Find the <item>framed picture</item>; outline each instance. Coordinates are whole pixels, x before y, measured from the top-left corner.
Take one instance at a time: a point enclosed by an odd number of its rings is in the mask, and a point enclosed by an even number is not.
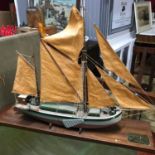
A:
[[[133,8],[134,0],[110,0],[110,13],[109,26],[108,33],[109,35],[115,33],[128,29],[130,29],[132,27],[133,23]]]
[[[43,6],[45,3],[50,3],[50,0],[28,0],[28,4],[29,8],[34,8]]]
[[[58,27],[56,28],[60,30],[61,30],[65,28],[68,22],[68,18],[69,18],[70,11],[73,5],[77,6],[79,9],[80,0],[29,0],[29,7],[31,8],[35,7],[40,8],[42,9],[44,18],[44,22],[46,26],[51,25]]]
[[[151,6],[151,2],[147,1],[149,2],[142,2],[134,3],[135,15],[136,27],[137,33],[143,32],[144,31],[150,29],[152,25],[152,15]]]

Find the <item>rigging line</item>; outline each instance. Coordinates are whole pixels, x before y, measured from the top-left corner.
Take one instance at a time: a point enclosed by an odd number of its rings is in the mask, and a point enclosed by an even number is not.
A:
[[[94,25],[94,23],[92,22],[92,18],[89,15],[88,11],[84,8],[85,9],[85,13],[87,13],[87,15],[91,24],[91,25]],[[147,93],[143,90],[143,88],[141,89],[143,93],[145,94],[145,96],[148,98],[149,101],[153,104],[153,100],[148,96]],[[105,68],[103,68],[103,66],[102,67],[97,63],[101,68],[105,69]],[[86,3],[86,1],[85,2]],[[107,69],[106,70],[107,70]]]
[[[17,51],[16,51],[18,56],[19,54],[29,66],[34,70],[34,66],[25,58],[23,54]]]
[[[85,16],[87,14],[88,19],[89,18],[90,25],[94,25],[95,24],[92,19],[92,17],[90,17],[89,12],[85,7],[86,3],[87,0],[83,1],[85,0],[81,1],[83,2],[82,5],[83,3],[83,9],[85,12]],[[154,103],[152,99],[151,100],[151,96],[150,98],[147,93],[144,91],[142,87],[141,86],[141,90],[147,98],[152,105]],[[102,66],[99,64],[97,62],[90,57],[90,59],[91,59],[97,64],[98,64],[98,66],[102,68],[103,69],[105,69],[103,70],[107,72],[105,73],[109,72],[109,70],[108,70],[103,66]],[[85,5],[84,5],[84,1],[85,3]],[[87,56],[89,57],[88,54]],[[111,72],[112,71],[110,71],[110,72]]]
[[[148,99],[151,103],[152,104],[154,104],[154,102],[151,98],[150,96],[149,98],[149,94],[148,96],[147,92],[144,91],[142,87],[141,88],[143,94],[144,92],[144,94]]]
[[[143,92],[139,93],[141,92],[136,92],[136,89],[135,91],[133,90],[132,89],[132,88],[127,87],[128,89],[134,93],[136,93],[144,100],[148,102],[142,95],[145,95],[146,97],[153,106],[154,104],[153,98],[152,100],[151,97],[149,97],[148,93],[146,91],[145,92],[141,86],[141,91]],[[141,94],[142,93],[144,94]]]
[[[108,74],[109,71],[103,66],[101,65],[96,61],[94,59],[90,57],[86,54],[87,58],[95,65],[98,64],[98,66],[99,66],[104,70],[106,70],[104,71]],[[115,102],[117,103],[117,101],[115,97],[114,96],[113,94],[111,97],[114,101]],[[104,90],[105,89],[106,90],[102,84],[101,84]],[[110,94],[108,92],[105,93]],[[99,79],[98,82],[100,83]],[[92,62],[91,60],[92,59]],[[96,62],[96,63],[95,64],[95,62]]]
[[[32,58],[31,59],[33,60],[31,60],[34,65],[35,76],[36,84],[37,93],[38,99],[37,101],[40,105],[40,90],[38,77],[39,73],[38,74],[37,66],[35,58],[35,54],[33,50]]]
[[[146,110],[140,109],[136,108],[138,109],[134,108],[134,109],[129,108],[125,108],[121,107],[122,111],[129,111],[127,112],[136,110],[141,111],[155,111],[151,109]]]
[[[65,57],[70,60],[72,60],[69,56],[65,54],[58,49],[54,47],[54,46],[50,44],[43,40],[45,42],[46,42],[46,44],[50,47],[51,47],[57,51],[59,53]],[[73,41],[72,44],[73,46]]]
[[[16,50],[17,53],[19,53],[25,57],[30,58],[34,57],[32,56],[31,56],[21,53],[20,52]]]
[[[112,72],[113,73],[113,72],[106,69],[105,67],[100,65],[97,61],[95,61],[94,59],[90,57],[89,55],[86,56],[89,58],[90,61],[95,65],[97,64],[98,65],[105,71],[107,74],[108,72]],[[144,94],[147,98],[151,104],[154,104],[154,101],[151,99],[151,97],[148,96],[147,92],[144,91],[143,88],[141,88],[142,93],[144,93]],[[145,99],[142,96],[142,95],[139,94],[141,96],[141,98]],[[127,88],[130,89],[129,87],[126,86],[126,85],[122,84],[127,87]],[[96,63],[96,64],[95,63]],[[115,73],[114,73],[115,74]],[[133,91],[132,91],[133,92]],[[135,92],[134,92],[135,93]],[[136,93],[137,93],[137,92]],[[145,100],[146,101],[146,100]],[[147,102],[148,102],[148,101]]]
[[[106,72],[106,73],[111,72],[114,74],[116,74],[111,71],[107,69],[103,66],[100,64],[95,60],[87,54],[88,59],[95,65],[97,65]]]
[[[113,74],[120,78],[122,81],[126,81],[121,78],[122,78],[116,75],[115,73],[105,68],[105,67],[99,64],[97,61],[94,60],[93,58],[91,58],[89,55],[87,55],[89,60],[95,65],[98,65],[100,68],[103,69],[108,75],[110,71]],[[126,85],[123,84],[125,87]],[[121,84],[122,84],[122,83]]]
[[[99,63],[89,56],[87,55],[88,58],[95,66],[96,64],[99,65],[99,67],[101,67],[107,74],[108,72],[112,72],[108,70],[104,66],[101,66]],[[144,91],[143,88],[141,89],[145,96],[147,97],[147,98],[152,105],[155,102],[147,95],[147,93]],[[142,95],[140,93],[139,96],[144,100],[146,101],[146,99],[144,99],[144,97],[142,97]],[[127,87],[128,89],[130,89],[129,87],[123,84],[124,86]],[[132,91],[133,93],[136,93]],[[112,73],[113,73],[113,72]],[[131,91],[131,90],[130,90]],[[137,93],[137,92],[136,92]],[[148,102],[148,101],[147,102]]]
[[[95,60],[88,55],[87,54],[88,59],[95,65],[97,65],[102,69],[108,74],[110,72],[112,72],[114,74],[116,74],[111,71],[107,69],[103,66],[100,64]]]
[[[150,102],[148,102],[141,94],[137,94],[140,95],[137,97],[139,97],[145,101],[146,103],[150,104]],[[127,86],[123,84],[122,85],[124,86],[128,89],[130,90],[131,89]],[[94,62],[90,60],[94,65],[95,63]],[[133,93],[135,93],[134,91]],[[89,58],[88,57],[88,59],[89,59]],[[115,99],[115,98],[114,97],[114,99]],[[152,102],[151,101],[151,103],[152,103]]]
[[[100,64],[92,58],[87,54],[88,60],[89,58],[91,62],[95,65],[97,65],[103,69],[107,70],[106,69],[106,68]]]
[[[111,72],[111,71],[107,69],[103,66],[98,63],[97,61],[92,58],[87,54],[85,52],[86,55],[93,64],[96,65],[97,65],[101,68],[105,70],[104,71],[108,72],[106,73],[110,72]],[[80,54],[79,58],[83,57],[81,56]],[[92,60],[93,61],[91,61],[91,60]]]
[[[139,112],[132,114],[123,114],[126,116],[123,116],[123,119],[127,118],[131,116],[134,116],[142,114],[149,114],[154,112],[152,111],[142,111],[144,112]],[[154,120],[153,119],[153,121],[154,121]]]
[[[139,97],[144,100],[144,101],[148,103],[148,101],[142,95],[138,94],[138,97]],[[132,91],[133,93],[136,93],[129,88],[127,87],[130,91]],[[150,98],[151,101],[151,104],[153,104],[153,100]],[[145,93],[147,93],[145,92]],[[147,96],[146,96],[148,98]],[[145,95],[146,95],[146,94]]]

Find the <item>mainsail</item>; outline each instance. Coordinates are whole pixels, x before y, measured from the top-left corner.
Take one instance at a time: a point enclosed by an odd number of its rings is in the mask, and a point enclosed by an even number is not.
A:
[[[43,40],[42,43],[43,45],[49,53],[56,62],[59,68],[63,74],[77,94],[77,95],[80,99],[81,101],[83,97],[83,95],[82,97],[83,93],[82,80],[81,68],[77,61],[73,61],[66,57],[58,51],[52,47],[51,47],[45,43]]]
[[[41,64],[41,81],[40,96],[40,100],[43,102],[70,102],[77,103],[81,102],[81,100],[79,96],[66,77],[62,71],[60,67],[57,62],[57,60],[53,57],[51,53],[53,52],[53,53],[57,52],[51,46],[51,50],[50,51],[46,48],[45,44],[41,43],[40,46]],[[68,70],[69,72],[69,69]]]
[[[90,70],[88,69],[87,75],[88,87],[88,100],[89,106],[94,107],[99,107],[97,108],[109,106],[114,106],[115,102],[114,101],[108,94],[104,89],[96,78]]]
[[[34,67],[20,54],[18,54],[17,67],[15,80],[14,81],[13,90],[12,90],[14,93],[21,94],[36,96],[37,95],[37,91],[36,80]]]
[[[58,68],[60,69],[63,74],[63,75],[67,80],[81,101],[83,100],[83,97],[82,76],[80,67],[77,61],[82,48],[83,48],[84,38],[84,23],[83,19],[78,11],[74,6],[71,11],[71,13],[68,26],[61,32],[54,35],[43,38],[42,42],[44,46],[56,63]],[[114,101],[110,98],[103,88],[91,72],[91,71],[88,70],[88,101],[90,106],[97,107],[109,106],[114,105]],[[57,92],[64,91],[65,87],[64,86],[62,90],[57,90],[53,87]],[[48,95],[51,97],[52,92]],[[55,72],[52,73],[55,74]],[[42,90],[42,85],[41,88]]]
[[[69,91],[71,92],[69,97],[65,97],[65,101],[72,102],[81,102],[83,98],[82,83],[82,76],[80,67],[78,63],[78,61],[79,55],[84,45],[84,22],[78,10],[74,7],[73,7],[71,11],[69,22],[66,28],[62,31],[58,33],[51,36],[44,37],[41,44],[42,49],[44,50],[47,55],[48,52],[49,57],[47,62],[51,67],[52,66],[51,61],[53,61],[54,65],[54,67],[50,70],[48,65],[46,64],[48,68],[51,73],[50,77],[45,77],[49,79],[49,81],[48,79],[49,85],[48,84],[49,87],[51,83],[51,88],[48,89],[50,90],[48,94],[43,90],[42,89],[44,87],[46,91],[46,87],[45,85],[43,86],[44,81],[45,75],[45,67],[41,67],[41,71],[44,75],[44,77],[42,74],[41,81],[41,100],[48,101],[54,101],[59,100],[58,98],[60,97],[60,102],[64,100],[61,99],[64,94],[69,96]],[[59,73],[57,72],[61,73],[61,80],[57,84],[57,88],[55,85],[56,84],[53,80],[54,76]],[[41,58],[41,66],[45,65],[43,60]],[[61,86],[61,90],[59,89],[57,90],[58,85],[62,85],[63,82],[63,86]],[[53,96],[51,91],[54,91],[54,90],[51,89],[55,89],[55,93],[54,92]],[[41,53],[43,59],[45,59],[45,57]],[[59,96],[56,92],[62,94]],[[46,76],[50,76],[48,75],[46,74]],[[57,95],[57,99],[55,99],[56,97]],[[51,77],[52,80],[50,80]],[[75,97],[70,97],[73,96]]]
[[[146,110],[151,108],[151,105],[150,105],[141,99],[133,93],[130,91],[124,86],[118,82],[113,79],[113,78],[109,76],[102,70],[98,67],[97,67],[102,77],[107,85],[111,91],[113,95],[116,99],[119,105],[123,107],[124,108],[137,109],[142,110]]]
[[[113,72],[118,76],[129,83],[136,87],[141,89],[141,87],[135,79],[127,69],[123,63],[121,61],[117,55],[113,50],[100,31],[96,25],[95,28],[96,34],[100,49],[101,53],[103,57],[105,67],[109,70]]]
[[[73,7],[71,11],[69,22],[66,28],[62,31],[53,35],[49,36],[44,38],[44,41],[51,45],[51,46],[55,48],[67,57],[71,59],[72,60],[77,61],[79,56],[79,54],[84,45],[84,21],[79,12],[76,8],[77,7]]]

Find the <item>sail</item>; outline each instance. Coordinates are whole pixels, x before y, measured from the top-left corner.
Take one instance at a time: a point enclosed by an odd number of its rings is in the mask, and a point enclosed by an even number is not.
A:
[[[93,107],[97,107],[100,108],[98,107],[114,106],[114,102],[113,100],[107,93],[99,82],[90,70],[88,69],[87,75],[88,89],[88,101],[89,105]]]
[[[49,36],[44,38],[44,41],[51,45],[51,46],[55,48],[59,51],[63,53],[66,57],[68,57],[74,61],[78,59],[80,53],[82,48],[83,48],[84,44],[84,21],[79,12],[74,6],[71,11],[69,22],[66,28],[62,31],[53,35]]]
[[[59,67],[66,78],[69,82],[72,88],[74,89],[81,100],[83,99],[83,94],[82,77],[81,68],[79,64],[77,63],[79,62],[75,62],[71,60],[63,55],[58,51],[57,50],[52,48],[49,46],[43,41],[42,42],[43,46],[47,49],[50,54],[56,62]]]
[[[133,93],[130,91],[124,86],[118,82],[116,81],[111,77],[107,75],[104,71],[97,67],[99,71],[100,72],[102,77],[107,85],[111,91],[113,95],[116,99],[117,100],[119,105],[125,108],[137,109],[142,110],[146,110],[151,108],[151,105],[150,105],[141,99]]]
[[[104,64],[107,69],[113,72],[118,76],[129,83],[136,87],[141,89],[141,87],[135,79],[127,69],[123,63],[121,61],[117,55],[113,50],[109,44],[103,36],[99,29],[98,29],[96,25],[95,27],[96,35],[97,37],[100,49],[102,55],[104,60]]]
[[[29,95],[35,96],[37,95],[37,91],[36,80],[34,67],[28,62],[27,61],[21,54],[18,54],[17,66],[16,75],[14,82],[13,89],[13,93]]]
[[[52,56],[41,42],[40,46],[41,64],[41,85],[40,96],[40,100],[43,102],[72,102],[77,103],[81,101],[78,95],[64,75],[57,63]],[[54,53],[54,48],[53,51]]]

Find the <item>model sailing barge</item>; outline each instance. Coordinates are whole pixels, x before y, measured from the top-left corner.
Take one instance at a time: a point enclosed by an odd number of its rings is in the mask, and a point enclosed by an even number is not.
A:
[[[120,121],[122,117],[122,108],[128,109],[147,110],[151,108],[151,105],[147,103],[128,89],[127,83],[141,89],[141,88],[132,75],[131,75],[107,42],[102,35],[98,28],[95,26],[96,34],[102,57],[104,61],[104,67],[99,66],[93,59],[88,56],[86,51],[84,48],[84,21],[75,7],[73,7],[71,11],[69,22],[67,27],[62,31],[54,35],[45,37],[41,40],[40,47],[40,87],[38,83],[38,74],[36,74],[36,69],[22,54],[18,54],[17,70],[13,88],[13,92],[19,95],[18,99],[26,99],[26,104],[24,104],[18,100],[15,106],[16,108],[25,114],[49,123],[63,126],[67,128],[100,128],[112,125]],[[96,67],[101,75],[101,77],[106,85],[106,89],[87,67],[87,59],[89,59]],[[115,74],[126,82],[122,84],[109,76],[109,72]],[[79,55],[82,50],[82,59],[81,64],[78,64]]]

